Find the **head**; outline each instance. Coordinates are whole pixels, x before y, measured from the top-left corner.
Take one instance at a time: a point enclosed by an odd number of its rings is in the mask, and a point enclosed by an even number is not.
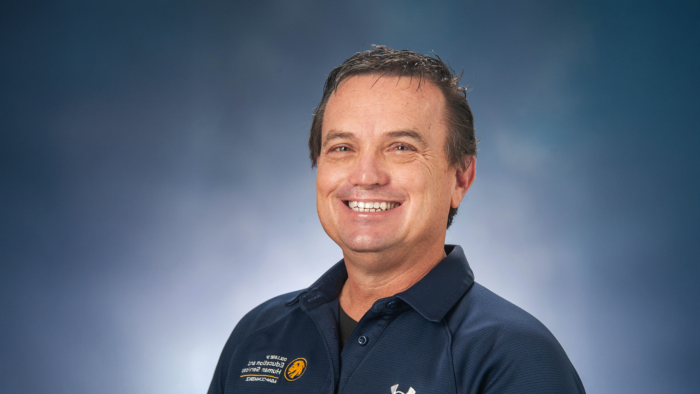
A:
[[[310,131],[309,142],[310,157],[313,167],[317,166],[323,141],[323,123],[328,101],[344,80],[355,76],[372,75],[378,78],[395,77],[418,81],[418,88],[422,84],[429,83],[438,88],[444,97],[444,121],[447,127],[447,135],[443,149],[449,165],[465,171],[477,154],[477,141],[475,137],[472,114],[466,98],[466,88],[459,86],[459,76],[437,56],[432,57],[405,50],[396,50],[381,46],[374,46],[374,50],[357,53],[349,58],[330,73],[325,83],[321,101],[315,111]],[[446,229],[451,225],[458,208],[450,206],[446,223]]]

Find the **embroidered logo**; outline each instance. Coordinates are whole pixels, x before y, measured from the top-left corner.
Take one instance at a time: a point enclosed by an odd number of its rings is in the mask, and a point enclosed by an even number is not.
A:
[[[397,391],[399,384],[396,384],[390,388],[391,390],[391,394],[414,394],[417,392],[411,387],[410,386],[408,392],[404,393],[400,391]]]
[[[245,379],[246,382],[264,382],[276,384],[281,374],[288,358],[277,355],[266,355],[264,360],[249,360],[244,368],[242,368],[240,377]]]
[[[285,369],[284,374],[286,380],[290,381],[294,381],[300,378],[304,373],[307,367],[307,363],[306,359],[302,358],[297,358],[289,363]]]

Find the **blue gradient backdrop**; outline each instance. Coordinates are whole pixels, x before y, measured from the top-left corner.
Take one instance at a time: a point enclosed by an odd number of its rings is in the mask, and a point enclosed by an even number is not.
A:
[[[463,244],[478,281],[541,319],[562,343],[590,393],[700,393],[700,263],[698,245],[700,210],[699,110],[700,106],[700,3],[696,1],[453,1],[351,1],[187,2],[164,1],[2,2],[0,13],[0,393],[204,393],[220,351],[231,329],[245,312],[272,296],[307,286],[341,256],[340,249],[325,236],[315,213],[315,173],[308,164],[306,145],[307,131],[327,73],[348,56],[376,44],[438,54],[464,75],[481,142],[476,180],[448,234],[448,242]]]

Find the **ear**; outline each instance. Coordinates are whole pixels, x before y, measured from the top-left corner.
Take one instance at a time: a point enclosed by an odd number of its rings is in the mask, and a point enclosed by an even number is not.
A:
[[[452,193],[451,204],[451,208],[458,208],[463,198],[474,181],[476,162],[476,157],[472,156],[465,156],[464,161],[464,169],[458,166],[457,167],[455,188]]]

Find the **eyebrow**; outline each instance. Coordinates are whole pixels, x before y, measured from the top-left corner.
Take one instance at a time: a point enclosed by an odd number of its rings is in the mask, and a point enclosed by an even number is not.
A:
[[[423,138],[420,133],[414,130],[399,130],[389,132],[383,135],[384,138],[389,139],[396,138],[405,137],[409,138],[413,140],[424,148],[428,145]],[[336,140],[344,139],[353,140],[358,140],[354,133],[349,132],[345,131],[338,131],[332,130],[329,131],[325,141],[323,141],[322,149],[325,149],[331,141]]]
[[[425,141],[419,132],[412,130],[402,130],[400,131],[396,131],[387,133],[386,136],[389,138],[393,138],[406,137],[412,139],[424,147],[427,145]]]
[[[323,143],[323,147],[327,146],[328,142],[337,139],[346,139],[355,140],[356,138],[354,134],[350,132],[343,132],[330,130],[325,140]]]
[[[389,139],[393,138],[406,137],[411,139],[422,145],[424,148],[427,144],[419,132],[412,130],[398,130],[400,131],[395,131],[384,134],[384,137]],[[350,132],[344,132],[331,130],[326,137],[325,141],[323,143],[323,147],[327,146],[330,141],[337,139],[344,139],[355,140],[357,139],[354,133]]]

